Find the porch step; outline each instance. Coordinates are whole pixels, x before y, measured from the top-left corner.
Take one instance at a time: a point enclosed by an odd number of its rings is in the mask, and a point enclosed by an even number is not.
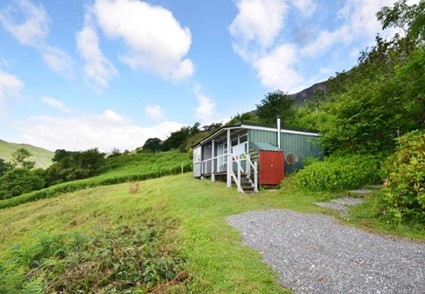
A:
[[[254,192],[255,190],[255,189],[252,182],[250,178],[248,178],[245,176],[241,176],[241,186],[244,192]]]

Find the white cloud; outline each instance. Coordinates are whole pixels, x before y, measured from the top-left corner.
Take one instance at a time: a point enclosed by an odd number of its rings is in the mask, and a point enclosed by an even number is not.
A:
[[[278,35],[279,32],[282,28],[287,7],[285,1],[279,0],[237,0],[236,5],[239,11],[238,14],[230,26],[230,33],[236,41],[234,44],[238,49],[242,49],[252,42],[264,48],[270,47],[273,43]]]
[[[13,97],[20,97],[24,86],[24,83],[15,76],[2,71],[0,71],[0,113],[3,114],[6,112],[6,100]]]
[[[196,96],[198,102],[198,106],[195,111],[195,117],[200,120],[201,124],[209,124],[215,121],[214,118],[216,103],[209,97],[202,92],[201,87],[198,85],[194,87],[194,92]]]
[[[236,54],[248,62],[256,71],[261,84],[270,89],[276,90],[276,88],[292,93],[321,80],[327,78],[320,69],[324,67],[342,70],[339,66],[348,67],[353,59],[349,47],[364,48],[373,44],[375,36],[382,28],[375,15],[383,6],[391,6],[396,0],[359,0],[345,1],[342,8],[334,15],[335,21],[339,26],[334,29],[329,29],[329,22],[320,24],[320,18],[315,16],[314,12],[329,8],[329,4],[324,2],[309,0],[235,0],[238,13],[230,26],[233,48]],[[318,32],[308,35],[315,36],[308,42],[297,39],[293,32],[294,24],[288,24],[288,16],[294,12],[302,30]],[[395,32],[387,31],[383,36],[389,36]],[[304,64],[310,64],[313,66],[306,68]],[[324,65],[323,60],[327,60],[328,64]],[[302,27],[305,22],[306,28]],[[320,28],[325,25],[326,29]],[[325,14],[330,12],[324,10]],[[314,68],[317,63],[317,69]]]
[[[96,0],[94,7],[94,13],[97,19],[98,24],[107,36],[113,39],[123,40],[127,48],[127,52],[119,59],[135,70],[140,68],[159,75],[164,78],[169,79],[181,79],[186,78],[193,74],[193,63],[188,59],[183,59],[190,49],[191,43],[191,35],[190,30],[186,27],[182,27],[179,22],[175,19],[171,12],[159,6],[154,6],[142,1],[130,0]]]
[[[180,62],[180,63],[173,72],[171,76],[172,80],[176,81],[177,82],[182,80],[186,78],[187,77],[192,76],[194,71],[194,66],[191,60],[189,59],[184,59],[184,60]]]
[[[86,13],[85,19],[86,17],[85,25],[81,31],[77,33],[77,48],[85,63],[84,70],[85,75],[89,82],[91,82],[93,87],[96,92],[99,92],[109,85],[109,80],[118,74],[116,69],[109,59],[105,57],[99,46],[99,38],[96,29],[92,24],[91,15]]]
[[[51,97],[42,97],[41,99],[42,103],[43,103],[53,108],[61,110],[66,112],[70,112],[70,111],[62,102],[55,98]]]
[[[304,14],[308,16],[312,15],[316,10],[317,6],[317,2],[316,4],[314,0],[296,0],[291,3],[296,7]]]
[[[42,57],[45,62],[53,71],[71,79],[74,77],[72,61],[71,57],[63,51],[55,47],[47,46],[43,46],[39,48],[42,55]]]
[[[343,24],[338,28],[332,31],[326,30],[320,31],[317,38],[302,50],[302,54],[313,55],[318,55],[323,53],[337,43],[342,43],[344,46],[360,39],[368,39],[370,44],[372,43],[376,34],[381,31],[381,25],[376,17],[376,13],[384,6],[390,6],[396,1],[392,0],[381,0],[377,1],[361,0],[353,0],[346,3],[344,7],[339,10],[336,17],[341,20]],[[393,32],[389,32],[391,35]]]
[[[164,140],[171,132],[180,129],[183,125],[179,123],[170,121],[166,121],[159,124],[147,127],[142,127],[131,123],[124,117],[112,110],[107,110],[100,114],[86,114],[78,115],[76,114],[65,117],[39,116],[15,123],[15,128],[20,132],[21,136],[20,140],[31,144],[52,150],[60,149],[73,150],[84,150],[97,147],[101,152],[109,152],[114,148],[133,150],[137,147],[141,147],[148,138],[157,137]]]
[[[48,36],[48,21],[45,9],[41,6],[35,6],[30,1],[24,0],[18,0],[15,2],[16,6],[9,6],[0,13],[0,20],[5,29],[15,37],[21,44],[35,46],[43,43],[43,40]],[[19,23],[17,20],[20,12],[25,21]]]
[[[164,116],[163,112],[162,111],[160,106],[158,105],[150,105],[146,107],[145,108],[145,112],[148,116],[150,119],[155,120],[161,120]]]
[[[258,76],[264,86],[274,89],[280,89],[286,92],[292,93],[301,90],[305,86],[304,81],[300,73],[296,71],[295,66],[299,61],[297,55],[297,50],[296,46],[288,44],[284,44],[274,50],[269,54],[257,60],[254,65],[258,72]]]
[[[322,53],[333,45],[338,42],[342,43],[346,43],[352,40],[351,28],[347,25],[343,25],[337,30],[332,32],[326,31],[321,31],[318,36],[316,40],[306,46],[306,47],[302,48],[301,53],[305,55],[314,56]]]
[[[72,61],[68,54],[58,48],[51,46],[46,43],[46,39],[49,33],[48,18],[46,10],[41,6],[37,6],[27,0],[17,0],[0,12],[0,21],[5,29],[16,39],[23,45],[31,46],[39,51],[43,59],[50,69],[68,78],[72,78],[73,76]]]

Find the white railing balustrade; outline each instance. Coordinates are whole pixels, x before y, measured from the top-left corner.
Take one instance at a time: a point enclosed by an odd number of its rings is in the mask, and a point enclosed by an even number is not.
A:
[[[253,171],[254,191],[258,193],[258,167],[257,162],[252,162],[250,155],[245,153],[238,155],[234,155],[230,153],[217,156],[201,161],[201,175],[212,175],[223,173],[227,173],[227,156],[231,156],[231,160],[232,166],[230,169],[230,175],[236,184],[239,192],[243,192],[241,184],[241,177],[245,176],[249,179],[251,179],[251,170]],[[233,166],[236,162],[236,174],[233,167]],[[245,161],[245,166],[244,168],[241,161]]]

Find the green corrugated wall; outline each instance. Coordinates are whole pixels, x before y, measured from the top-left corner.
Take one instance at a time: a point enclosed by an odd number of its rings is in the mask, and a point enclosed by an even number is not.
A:
[[[309,157],[317,157],[323,159],[323,150],[317,143],[318,137],[309,135],[299,134],[281,133],[281,150],[283,150],[285,156],[289,153],[295,153],[298,157],[298,164],[290,165],[285,162],[285,174],[293,172],[303,167],[303,162],[304,158]],[[249,130],[248,137],[249,142],[262,142],[269,143],[277,147],[277,135],[275,131],[255,130]]]

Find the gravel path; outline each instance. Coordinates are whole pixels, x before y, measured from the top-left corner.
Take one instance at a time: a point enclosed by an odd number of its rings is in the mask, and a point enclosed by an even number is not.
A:
[[[279,282],[284,286],[292,289],[297,293],[391,293],[404,294],[425,293],[425,244],[412,242],[369,233],[337,223],[335,219],[329,216],[316,214],[302,214],[287,210],[269,210],[250,212],[228,217],[229,223],[239,230],[243,237],[243,243],[260,251],[264,259],[280,276]]]
[[[349,214],[349,207],[357,205],[365,201],[361,198],[343,197],[344,198],[334,199],[333,200],[326,202],[321,202],[315,203],[316,205],[329,208],[339,212],[344,216],[348,216]]]

